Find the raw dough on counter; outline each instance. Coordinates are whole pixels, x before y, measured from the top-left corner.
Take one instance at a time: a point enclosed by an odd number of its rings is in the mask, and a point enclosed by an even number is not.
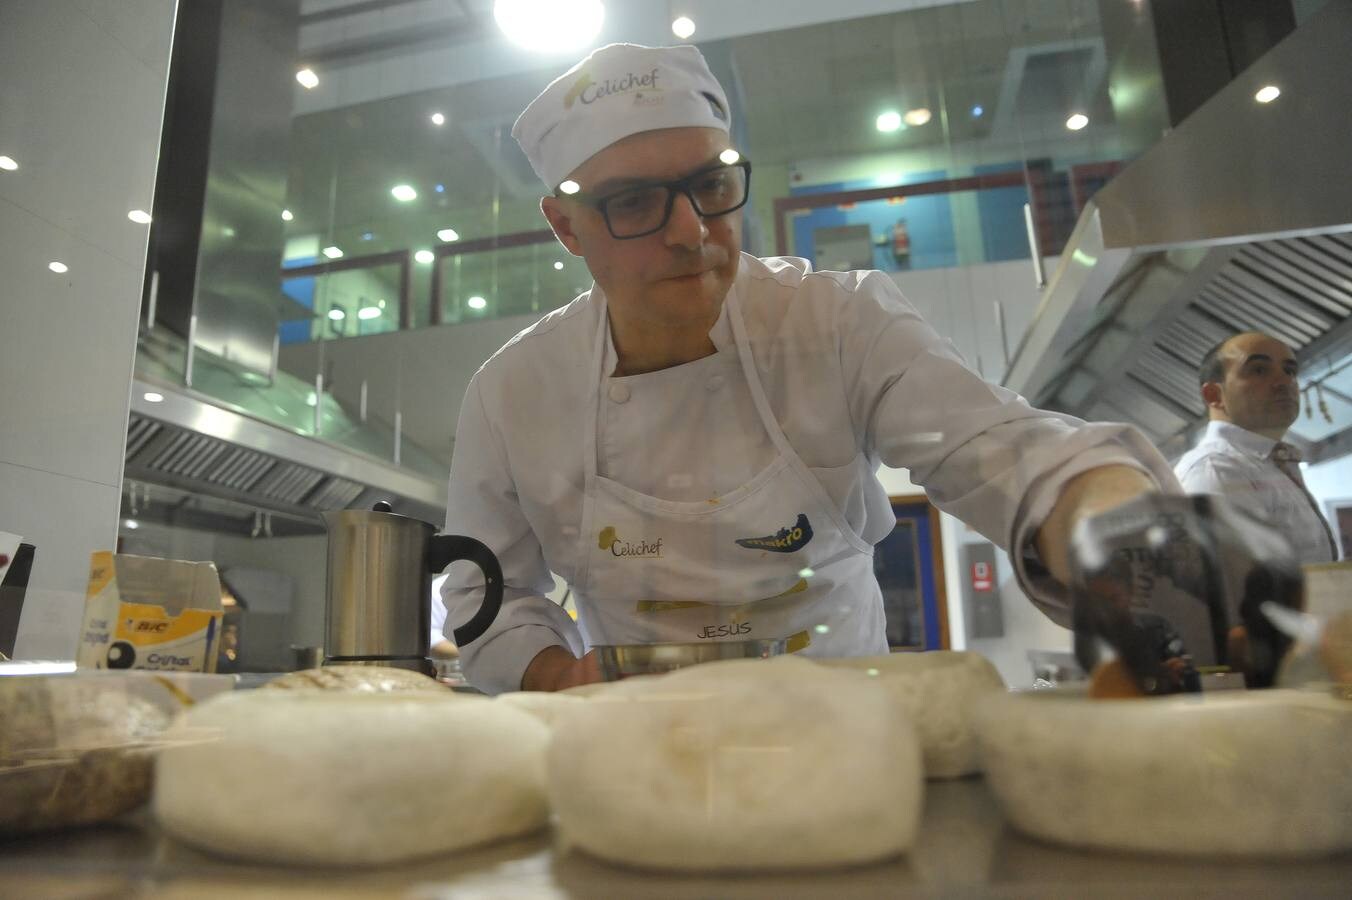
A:
[[[497,703],[457,701],[450,693],[362,694],[255,690],[215,698],[181,717],[172,732],[183,742],[162,752],[157,763],[153,811],[166,832],[207,852],[248,861],[325,866],[378,865],[446,853],[539,829],[548,821],[543,762],[550,731],[530,714]]]
[[[584,697],[571,696],[561,692],[515,691],[499,694],[494,698],[496,702],[503,703],[531,714],[548,726],[553,727],[559,717],[573,710],[586,701]]]
[[[1044,840],[1085,847],[1182,855],[1313,857],[1352,849],[1352,705],[1322,693],[1278,689],[1128,700],[1092,700],[1077,692],[1060,689],[994,696],[979,707],[976,722],[988,781],[1009,820],[1021,830]]]
[[[921,744],[926,776],[930,778],[953,778],[981,772],[981,765],[972,719],[977,704],[987,695],[1006,691],[1006,686],[995,667],[979,653],[963,651],[928,651],[924,652],[900,652],[883,656],[813,660],[818,664],[873,673],[915,724]]]
[[[759,871],[836,867],[886,859],[908,850],[915,838],[924,788],[918,742],[911,722],[876,681],[851,673],[830,671],[803,659],[713,661],[664,675],[626,680],[557,721],[548,755],[549,793],[563,840],[601,858],[632,866],[685,871]]]
[[[393,667],[349,665],[333,665],[317,668],[288,672],[263,684],[263,689],[320,690],[340,690],[372,693],[410,691],[423,691],[449,693],[448,689],[434,679],[415,671]]]
[[[169,725],[169,714],[150,702],[126,691],[117,677],[96,677],[77,675],[0,677],[0,835],[12,835],[105,821],[143,804],[150,797],[154,742]]]

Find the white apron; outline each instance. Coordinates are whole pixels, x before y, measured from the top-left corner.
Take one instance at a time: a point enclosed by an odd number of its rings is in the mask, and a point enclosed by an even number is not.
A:
[[[747,483],[714,499],[694,502],[669,501],[640,493],[598,473],[597,427],[609,334],[607,309],[602,306],[593,359],[597,384],[584,427],[585,481],[579,565],[572,584],[580,625],[586,645],[789,639],[789,648],[815,656],[871,655],[887,653],[882,597],[872,567],[873,547],[852,530],[817,479],[791,447],[773,415],[755,365],[734,289],[726,300],[737,352],[759,416],[777,452],[773,460]]]

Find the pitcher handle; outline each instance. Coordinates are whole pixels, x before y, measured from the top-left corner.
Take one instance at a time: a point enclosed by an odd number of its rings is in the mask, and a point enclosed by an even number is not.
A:
[[[440,574],[451,562],[462,560],[473,562],[482,571],[485,581],[485,597],[479,609],[467,623],[453,630],[453,640],[457,647],[463,647],[484,634],[492,623],[500,610],[503,592],[503,577],[498,559],[488,546],[473,538],[464,536],[438,534],[429,540],[428,562],[431,573]]]

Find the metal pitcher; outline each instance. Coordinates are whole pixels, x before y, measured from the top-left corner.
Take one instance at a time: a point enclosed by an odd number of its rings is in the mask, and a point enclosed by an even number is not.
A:
[[[472,620],[453,631],[456,646],[464,646],[485,633],[501,606],[503,581],[500,565],[494,553],[480,541],[465,536],[437,534],[435,527],[421,520],[392,513],[390,505],[380,500],[372,510],[342,510],[322,514],[328,531],[325,664],[371,664],[413,669],[431,675],[434,671],[429,654],[431,580],[453,561],[466,560],[478,565],[485,578],[485,598]]]

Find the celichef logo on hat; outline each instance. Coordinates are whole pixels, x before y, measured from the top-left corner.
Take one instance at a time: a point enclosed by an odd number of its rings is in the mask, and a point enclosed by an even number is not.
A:
[[[570,110],[579,99],[585,106],[607,96],[642,90],[662,91],[658,84],[658,68],[654,67],[651,71],[645,74],[628,73],[624,77],[596,82],[588,72],[583,72],[577,81],[564,97],[564,108]]]

